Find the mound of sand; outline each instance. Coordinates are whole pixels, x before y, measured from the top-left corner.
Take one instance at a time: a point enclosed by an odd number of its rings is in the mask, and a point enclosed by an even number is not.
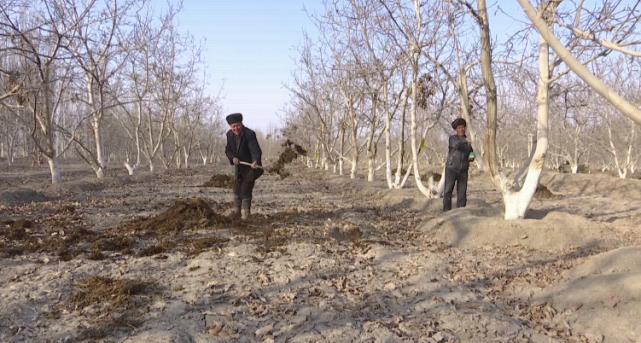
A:
[[[487,245],[506,246],[519,244],[529,248],[545,251],[562,250],[571,247],[590,247],[611,246],[616,240],[615,236],[602,224],[593,222],[582,216],[553,211],[543,214],[541,219],[529,219],[513,221],[503,220],[502,205],[477,209],[469,208],[450,211],[442,217],[428,221],[420,227],[421,231],[440,242],[451,246],[471,248],[479,248]]]
[[[563,174],[546,172],[543,175],[540,182],[548,187],[552,192],[575,195],[593,195],[603,197],[613,197],[631,200],[641,200],[641,181],[634,179],[622,179],[602,174]]]
[[[442,213],[443,202],[443,198],[434,198],[428,199],[416,188],[404,188],[406,189],[383,190],[379,190],[382,205],[391,209],[408,209],[422,211],[430,214],[437,215]],[[479,209],[483,208],[497,215],[502,210],[492,208],[487,202],[482,199],[474,198],[470,198],[467,203],[466,208],[471,209]],[[456,200],[454,197],[453,206],[455,206]]]
[[[641,322],[639,318],[641,311],[641,247],[637,246],[617,249],[590,257],[586,262],[565,272],[562,282],[545,290],[535,297],[535,301],[542,301],[550,303],[558,312],[567,311],[571,314],[569,320],[577,328],[582,331],[591,333],[596,336],[603,335],[606,342],[638,342],[641,337]]]
[[[57,191],[66,192],[78,193],[97,192],[106,188],[102,181],[96,179],[91,181],[85,180],[73,180],[51,185],[52,189]]]
[[[44,195],[34,190],[29,188],[15,187],[9,187],[11,188],[0,189],[0,204],[5,205],[11,205],[28,203],[35,202],[42,202],[50,200]]]

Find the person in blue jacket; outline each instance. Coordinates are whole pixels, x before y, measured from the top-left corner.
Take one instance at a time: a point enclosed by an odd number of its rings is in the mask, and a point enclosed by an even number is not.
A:
[[[256,137],[256,133],[242,124],[243,118],[242,113],[234,113],[227,116],[226,119],[231,129],[226,133],[227,141],[225,153],[229,160],[229,162],[235,166],[234,187],[233,191],[236,215],[240,215],[241,219],[245,220],[249,218],[251,211],[252,195],[255,182],[265,171],[261,168],[257,168],[261,165],[262,152]],[[245,165],[239,162],[245,162]]]
[[[452,209],[452,196],[455,184],[457,185],[457,207],[461,208],[466,206],[467,199],[466,197],[468,178],[468,173],[470,162],[473,162],[475,156],[471,145],[471,141],[466,135],[466,121],[462,118],[458,118],[452,122],[452,128],[457,132],[449,137],[448,153],[446,163],[445,174],[443,204],[443,211],[448,211]]]

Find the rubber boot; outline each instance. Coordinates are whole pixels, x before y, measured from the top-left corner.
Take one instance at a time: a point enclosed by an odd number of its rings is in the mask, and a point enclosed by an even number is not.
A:
[[[249,199],[242,199],[241,219],[244,220],[248,220],[251,214],[251,198]]]
[[[242,212],[241,209],[242,205],[242,201],[240,197],[236,195],[234,195],[234,209],[233,216],[236,218],[238,218],[242,216]]]

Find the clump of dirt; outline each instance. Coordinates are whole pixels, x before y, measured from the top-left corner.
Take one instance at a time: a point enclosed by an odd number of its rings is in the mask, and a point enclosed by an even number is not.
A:
[[[76,207],[72,205],[64,205],[66,206],[62,206],[56,210],[55,214],[62,215],[71,215],[75,213],[76,209]]]
[[[553,199],[558,197],[560,196],[553,193],[545,186],[539,183],[536,190],[534,197],[537,199]]]
[[[15,221],[13,220],[9,220],[2,223],[6,225],[13,229],[30,229],[34,228],[34,225],[32,221],[23,219],[20,219]]]
[[[357,227],[355,227],[350,229],[349,229],[346,234],[348,239],[353,242],[355,242],[359,241],[362,237],[363,234],[361,229]]]
[[[212,176],[210,180],[204,183],[201,187],[211,187],[226,188],[230,189],[233,188],[234,184],[234,179],[232,175],[227,175],[217,174]]]
[[[298,155],[307,156],[307,151],[297,144],[288,139],[282,144],[282,146],[287,147],[293,147],[294,150]]]
[[[94,249],[95,250],[92,250],[89,256],[89,260],[95,260],[93,261],[103,260],[106,258],[102,252],[102,251]]]
[[[208,236],[210,237],[188,238],[184,238],[179,241],[178,245],[182,247],[185,252],[190,255],[197,255],[215,246],[219,246],[225,244],[229,242],[229,238],[214,237]]]
[[[19,227],[11,227],[4,233],[6,238],[13,240],[22,240],[29,237],[28,233],[27,233],[25,228]]]
[[[107,238],[103,238],[96,241],[91,245],[92,250],[103,251],[107,251],[122,252],[126,253],[130,252],[133,246],[133,242],[130,237],[122,236],[117,236],[115,237]]]
[[[425,182],[429,181],[430,177],[433,177],[435,182],[439,182],[440,181],[442,176],[440,173],[432,172],[428,172],[421,176],[421,180],[424,182]]]
[[[184,230],[202,228],[211,225],[221,225],[229,223],[230,219],[214,212],[204,199],[200,198],[194,198],[187,200],[177,200],[164,212],[151,217],[139,218],[120,224],[124,229],[136,232],[142,232],[147,235],[159,235],[176,234]]]
[[[77,292],[69,299],[68,304],[71,309],[81,309],[93,305],[104,305],[111,310],[116,309],[125,308],[132,304],[132,299],[136,296],[144,295],[151,289],[154,284],[150,282],[140,280],[122,279],[117,279],[101,276],[92,276],[81,280],[77,285]]]
[[[405,175],[407,171],[406,169],[402,168],[401,169],[401,175]],[[396,168],[392,170],[392,175],[395,175],[397,173],[398,169],[399,168]]]
[[[82,227],[76,227],[78,228],[73,228],[65,234],[65,238],[63,242],[67,245],[75,244],[82,242],[90,242],[94,240],[96,232],[87,229]]]
[[[147,257],[156,255],[165,252],[165,248],[161,246],[156,245],[152,245],[143,249],[136,254],[136,257]]]
[[[307,156],[307,151],[305,150],[299,145],[287,139],[282,145],[285,149],[281,153],[277,161],[270,167],[265,170],[271,173],[275,173],[279,175],[282,180],[291,174],[284,170],[285,165],[290,163],[295,160],[299,156]]]
[[[143,324],[144,322],[140,319],[141,315],[139,311],[128,311],[121,315],[110,315],[111,318],[106,320],[101,320],[97,325],[86,328],[81,331],[78,336],[78,341],[83,341],[88,340],[93,341],[115,336],[120,332],[126,335]]]
[[[2,222],[8,227],[5,231],[0,231],[0,236],[5,236],[0,241],[2,245],[0,249],[0,255],[5,256],[16,256],[39,251],[46,252],[54,252],[65,262],[85,251],[74,246],[80,243],[89,243],[94,241],[96,233],[78,226],[72,226],[65,229],[44,230],[37,228],[33,221],[24,219],[14,220]]]

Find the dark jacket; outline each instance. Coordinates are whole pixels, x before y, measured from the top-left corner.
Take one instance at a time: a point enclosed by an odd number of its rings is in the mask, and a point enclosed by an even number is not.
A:
[[[256,161],[259,166],[262,166],[262,152],[258,142],[254,131],[248,128],[243,126],[240,136],[240,143],[237,147],[236,137],[230,129],[226,134],[227,138],[227,144],[225,149],[225,153],[230,163],[233,164],[233,158],[236,157],[241,161],[249,163]],[[258,178],[264,173],[264,170],[259,168],[252,170],[250,166],[243,165],[239,165],[239,171],[241,175],[246,175],[249,171],[253,171],[254,180]]]
[[[466,137],[462,137],[456,134],[449,136],[449,143],[447,160],[446,164],[447,168],[457,172],[464,172],[468,171],[469,167],[469,155],[473,150],[470,144],[466,142]]]

